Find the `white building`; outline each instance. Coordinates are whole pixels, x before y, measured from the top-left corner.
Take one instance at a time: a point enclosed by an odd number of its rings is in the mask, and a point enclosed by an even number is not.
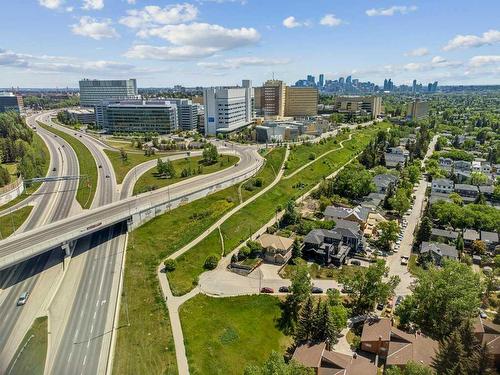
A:
[[[253,116],[253,89],[250,81],[244,80],[241,87],[214,87],[204,89],[205,125],[205,135],[215,135],[218,133],[228,133],[248,125],[252,122]]]

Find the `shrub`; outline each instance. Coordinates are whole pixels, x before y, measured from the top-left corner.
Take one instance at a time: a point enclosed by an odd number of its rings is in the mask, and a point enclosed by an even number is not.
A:
[[[316,156],[314,153],[310,153],[308,158],[310,159],[308,160],[315,160]]]
[[[255,181],[254,185],[257,187],[262,187],[263,185],[263,179],[260,177],[259,177],[255,179]]]
[[[212,254],[207,257],[204,264],[204,268],[208,270],[212,270],[216,268],[219,260],[219,257],[216,255]]]
[[[175,270],[176,268],[176,261],[173,259],[168,259],[164,261],[164,267],[166,272],[171,272]]]

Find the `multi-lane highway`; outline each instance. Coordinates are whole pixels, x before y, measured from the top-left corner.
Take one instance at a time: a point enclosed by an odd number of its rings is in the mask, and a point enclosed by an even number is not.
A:
[[[47,285],[39,285],[40,275],[46,270],[51,269],[43,284],[50,284],[58,275],[59,254],[50,251],[0,272],[0,323],[0,374],[5,370],[23,337],[42,308],[46,297]],[[68,216],[72,208],[78,181],[68,181],[44,182],[35,194],[28,198],[29,202],[21,202],[20,205],[33,203],[34,207],[22,230],[29,231],[44,224],[60,220]],[[78,175],[79,171],[78,162],[76,155],[69,145],[62,139],[42,129],[36,129],[47,145],[50,153],[51,161],[48,174],[53,175]],[[27,305],[23,307],[15,306],[19,295],[26,290],[32,294]],[[35,115],[26,119],[30,126],[36,126]]]

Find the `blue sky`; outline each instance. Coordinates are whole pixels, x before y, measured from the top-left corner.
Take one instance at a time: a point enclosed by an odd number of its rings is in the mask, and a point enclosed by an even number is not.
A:
[[[291,83],[310,74],[324,73],[328,80],[351,74],[355,78],[380,83],[389,76],[397,83],[410,83],[414,78],[425,83],[436,80],[443,84],[500,84],[500,0],[417,0],[413,1],[361,0],[197,0],[182,2],[158,0],[9,0],[2,2],[2,20],[0,27],[0,87],[76,87],[79,78],[137,78],[139,87],[183,85],[187,86],[236,84],[243,78],[251,78],[256,86],[273,76]]]

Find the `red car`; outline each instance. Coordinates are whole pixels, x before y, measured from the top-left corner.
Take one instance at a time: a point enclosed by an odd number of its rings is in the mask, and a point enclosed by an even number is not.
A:
[[[272,288],[268,287],[262,287],[261,289],[261,293],[274,293],[274,290]]]

